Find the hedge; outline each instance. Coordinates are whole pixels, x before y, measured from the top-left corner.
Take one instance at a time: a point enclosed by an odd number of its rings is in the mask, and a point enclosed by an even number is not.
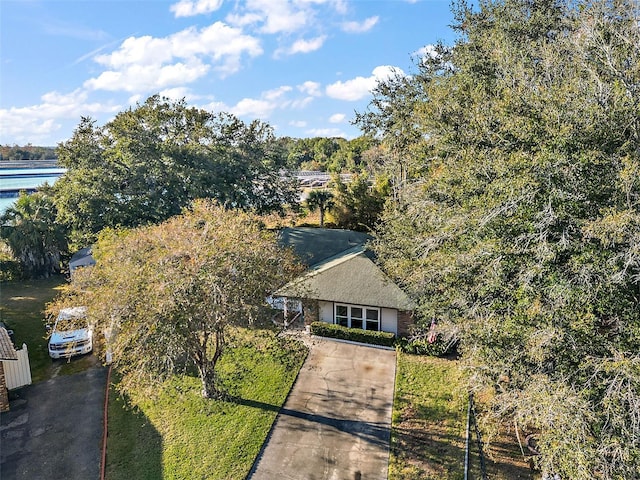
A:
[[[364,343],[382,346],[393,347],[395,343],[396,338],[393,333],[376,331],[369,331],[356,328],[349,328],[338,325],[321,322],[313,322],[310,327],[311,333],[315,335],[352,341],[355,342]]]

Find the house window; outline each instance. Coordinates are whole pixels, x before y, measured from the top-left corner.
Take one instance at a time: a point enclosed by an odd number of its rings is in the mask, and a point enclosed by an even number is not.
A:
[[[378,331],[380,330],[380,310],[376,308],[353,305],[335,304],[335,323],[347,327]]]
[[[335,310],[335,323],[341,325],[345,327],[349,326],[348,306],[344,305],[336,305]]]

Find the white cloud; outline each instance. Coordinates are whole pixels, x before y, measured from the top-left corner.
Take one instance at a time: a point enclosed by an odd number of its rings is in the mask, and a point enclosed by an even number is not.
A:
[[[87,89],[97,90],[137,92],[145,92],[168,88],[173,86],[192,82],[203,76],[208,72],[210,67],[195,59],[188,63],[178,63],[167,65],[152,65],[148,66],[138,65],[130,65],[120,71],[106,71],[96,78],[86,81],[84,85]]]
[[[195,100],[199,97],[193,94],[189,88],[183,87],[175,87],[160,91],[159,94],[160,96],[169,98],[175,100],[179,100],[184,99],[188,101]]]
[[[326,36],[320,36],[309,40],[301,39],[296,41],[288,48],[283,50],[279,50],[275,53],[277,57],[279,53],[285,53],[289,55],[293,55],[299,53],[307,53],[318,50],[322,47],[326,39]]]
[[[102,113],[114,113],[121,110],[121,105],[103,104],[95,102],[88,102],[88,95],[86,91],[78,89],[65,95],[58,92],[50,92],[43,95],[40,104],[24,107],[14,107],[7,109],[0,109],[0,129],[4,136],[13,138],[15,142],[49,141],[52,135],[62,128],[62,122],[70,120],[77,121],[82,116],[96,115]]]
[[[330,116],[329,121],[331,123],[341,123],[345,121],[346,115],[341,113],[337,113]]]
[[[245,5],[236,13],[230,15],[226,18],[229,23],[239,26],[246,26],[252,24],[259,24],[259,30],[263,33],[271,34],[282,33],[289,33],[300,30],[305,27],[313,23],[313,11],[305,7],[304,3],[301,5],[285,0],[247,0]]]
[[[321,87],[320,83],[311,81],[305,81],[304,83],[297,86],[298,90],[309,95],[314,96],[321,96],[322,94]]]
[[[353,79],[345,81],[339,81],[327,86],[326,91],[327,96],[335,99],[351,101],[359,100],[369,95],[379,82],[387,80],[396,74],[404,75],[401,70],[391,66],[378,66],[373,71],[371,76],[367,77],[363,77],[359,76]]]
[[[315,128],[313,129],[309,129],[304,132],[308,134],[313,137],[345,137],[347,136],[344,132],[337,128]]]
[[[414,51],[414,55],[420,58],[430,57],[433,58],[437,58],[438,54],[435,46],[430,44],[421,48],[415,52]]]
[[[298,121],[293,121],[289,122],[289,125],[295,127],[300,128],[304,128],[307,126],[307,122],[302,120],[296,120]]]
[[[268,117],[277,106],[276,103],[261,99],[254,99],[246,98],[239,101],[235,106],[231,108],[231,113],[237,116],[248,116],[263,119]]]
[[[281,86],[281,87],[267,91],[262,94],[263,98],[273,101],[282,98],[284,95],[292,90],[292,87],[288,86]]]
[[[361,22],[351,21],[342,23],[342,27],[343,31],[350,33],[363,33],[368,31],[372,28],[377,24],[379,20],[379,16],[373,16],[375,17],[370,17]]]
[[[310,96],[292,101],[290,105],[292,109],[299,109],[297,110],[303,109],[307,106],[313,101],[315,97],[311,96]]]
[[[263,92],[259,98],[245,98],[239,101],[236,105],[229,108],[229,111],[235,115],[240,117],[242,116],[254,118],[265,119],[269,117],[274,110],[286,108],[291,105],[291,101],[285,95],[294,89],[289,86],[281,86],[281,87]]]
[[[127,38],[112,54],[95,56],[95,61],[109,69],[98,76],[85,82],[86,88],[116,91],[122,90],[131,92],[150,91],[168,88],[191,82],[205,75],[213,68],[223,75],[231,74],[240,69],[242,56],[246,55],[253,57],[261,55],[263,51],[259,40],[221,22],[216,23],[201,29],[189,28],[165,37],[158,38],[147,36]]]
[[[175,17],[186,17],[210,13],[219,9],[222,4],[222,0],[200,0],[196,1],[186,0],[181,0],[177,3],[171,5],[170,9],[175,15]]]

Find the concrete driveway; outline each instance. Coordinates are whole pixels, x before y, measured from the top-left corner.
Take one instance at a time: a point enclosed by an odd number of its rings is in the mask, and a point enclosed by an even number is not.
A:
[[[253,480],[291,479],[324,480],[387,480],[389,445],[395,374],[395,352],[371,347],[348,344],[331,340],[319,339],[314,341],[309,355],[283,408],[280,412],[264,447],[248,477]]]
[[[27,480],[38,479],[56,480],[71,479],[98,479],[100,470],[103,406],[106,382],[106,368],[92,368],[84,372],[73,375],[63,376],[22,388],[10,396],[10,411],[0,414],[0,480],[23,479]]]

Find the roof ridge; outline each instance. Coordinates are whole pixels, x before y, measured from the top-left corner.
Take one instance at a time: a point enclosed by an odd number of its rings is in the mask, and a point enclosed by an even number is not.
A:
[[[365,252],[367,248],[363,245],[356,245],[356,246],[346,249],[313,265],[309,267],[309,274],[312,274],[317,271],[322,270],[326,270],[331,268],[342,263],[347,260]],[[329,266],[327,265],[334,262],[334,265]]]

